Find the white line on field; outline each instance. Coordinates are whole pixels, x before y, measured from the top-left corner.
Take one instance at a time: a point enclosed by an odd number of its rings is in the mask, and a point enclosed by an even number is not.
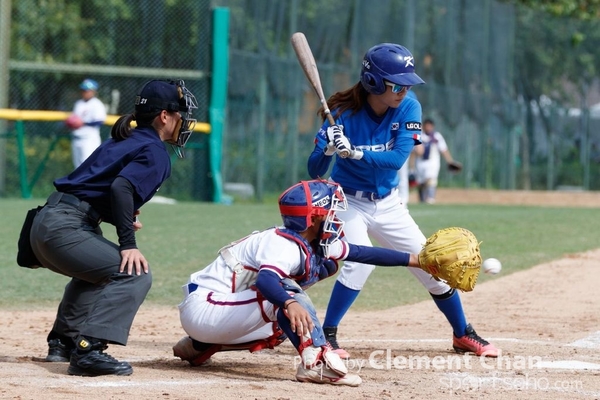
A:
[[[600,331],[598,331],[589,336],[575,341],[567,345],[569,346],[585,348],[600,348]]]
[[[366,343],[442,343],[447,342],[451,340],[451,338],[447,338],[445,339],[343,339],[339,341],[343,342]],[[491,342],[508,342],[528,344],[557,345],[561,346],[556,342],[548,340],[547,341],[539,340],[531,340],[515,338],[487,338]]]

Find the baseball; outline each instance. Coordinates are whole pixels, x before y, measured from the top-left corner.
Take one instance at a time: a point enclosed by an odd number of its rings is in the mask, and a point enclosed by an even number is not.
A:
[[[483,269],[485,273],[494,275],[500,272],[502,268],[501,262],[498,259],[494,258],[489,258],[483,261]]]

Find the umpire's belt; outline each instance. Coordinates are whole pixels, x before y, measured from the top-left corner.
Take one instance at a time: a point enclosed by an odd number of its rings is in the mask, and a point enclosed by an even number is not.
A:
[[[91,221],[99,225],[102,221],[99,213],[93,209],[91,205],[85,201],[80,200],[80,199],[73,195],[62,192],[54,192],[49,197],[46,204],[51,205],[55,205],[59,203],[67,204],[75,208],[84,213],[89,217]]]
[[[359,199],[365,199],[370,201],[374,201],[383,199],[389,196],[393,193],[393,189],[382,195],[373,192],[363,191],[353,189],[344,187],[343,190],[346,195],[353,196]]]

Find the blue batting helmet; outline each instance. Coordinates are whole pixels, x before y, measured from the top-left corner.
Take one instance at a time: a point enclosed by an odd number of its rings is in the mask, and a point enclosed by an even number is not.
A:
[[[279,197],[279,206],[284,225],[287,228],[298,232],[302,232],[312,225],[311,216],[327,216],[331,208],[338,209],[337,204],[346,202],[344,195],[338,184],[322,180],[312,180],[310,181],[301,181],[288,189]]]
[[[86,79],[80,84],[79,88],[82,90],[92,90],[97,91],[99,86],[98,84],[95,80],[91,79]]]
[[[426,83],[414,72],[414,58],[408,49],[398,44],[387,43],[383,43],[370,48],[365,55],[363,59],[360,80],[364,88],[371,94],[383,94],[386,90],[385,81],[404,86],[412,86]]]

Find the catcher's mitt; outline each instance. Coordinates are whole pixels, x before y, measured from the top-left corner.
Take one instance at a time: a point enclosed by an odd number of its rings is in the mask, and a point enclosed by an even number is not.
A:
[[[458,227],[452,227],[439,230],[428,238],[422,250],[419,254],[419,260],[421,268],[432,275],[436,279],[445,281],[453,288],[459,289],[463,291],[472,291],[476,283],[481,268],[482,262],[478,241],[473,233],[466,229]]]
[[[452,172],[458,172],[462,171],[463,167],[462,163],[461,163],[457,161],[452,161],[448,163],[448,170]]]

